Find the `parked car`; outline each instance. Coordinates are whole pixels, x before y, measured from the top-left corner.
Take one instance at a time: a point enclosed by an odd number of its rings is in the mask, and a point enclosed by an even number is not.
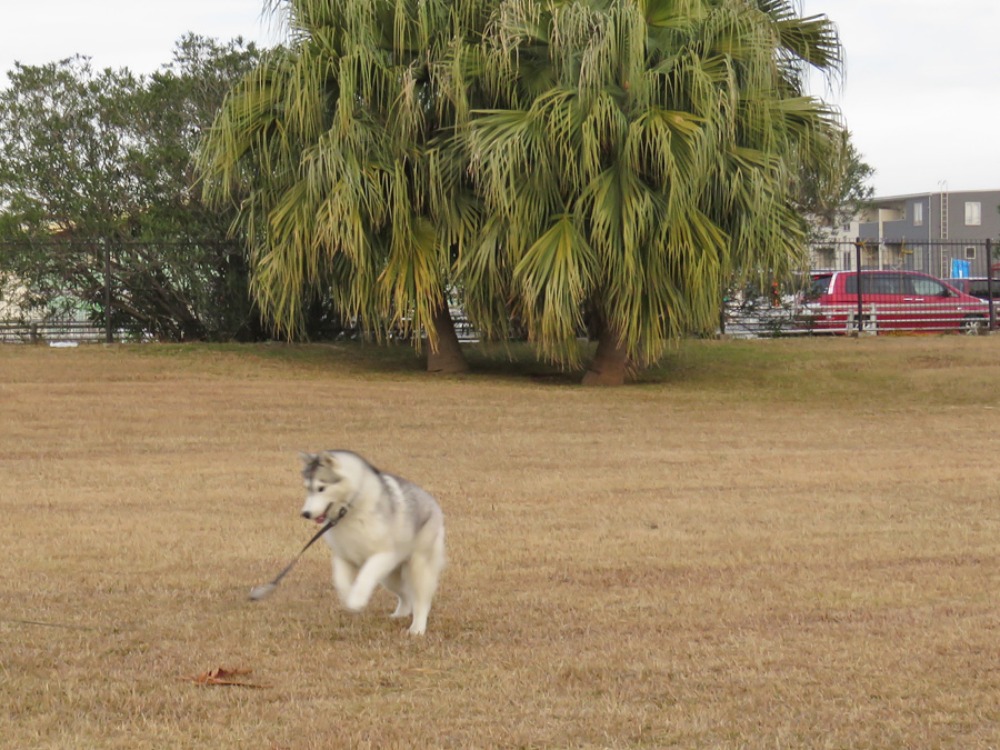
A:
[[[816,272],[811,275],[811,284],[800,296],[796,310],[800,323],[815,332],[848,333],[859,330],[874,333],[892,331],[947,332],[979,333],[989,329],[989,303],[919,271],[855,271]]]
[[[985,300],[989,300],[991,290],[994,303],[1000,302],[1000,277],[994,276],[991,281],[984,277],[958,278],[950,278],[945,280],[948,284],[965,293],[979,298]]]

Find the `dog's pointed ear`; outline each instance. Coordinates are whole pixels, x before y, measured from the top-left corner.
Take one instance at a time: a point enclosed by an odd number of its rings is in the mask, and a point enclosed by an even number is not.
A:
[[[332,453],[327,451],[320,454],[316,457],[320,466],[331,469],[336,469],[339,464],[337,457]]]
[[[298,455],[300,459],[303,463],[307,465],[316,459],[316,455],[308,453],[303,452],[299,452]]]

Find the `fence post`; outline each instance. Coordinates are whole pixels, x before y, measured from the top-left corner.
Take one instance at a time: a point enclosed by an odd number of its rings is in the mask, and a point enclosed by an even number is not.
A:
[[[104,259],[104,282],[105,324],[105,339],[107,344],[113,344],[111,297],[111,243],[105,240],[104,245],[105,252]]]
[[[862,245],[861,237],[857,237],[855,243],[855,267],[857,278],[857,314],[856,318],[857,326],[857,335],[860,337],[863,331],[863,319],[862,321],[863,309],[862,280],[861,271]]]
[[[993,292],[992,249],[991,238],[986,238],[986,264],[987,292],[989,304],[989,330],[992,331],[996,329],[996,303]]]

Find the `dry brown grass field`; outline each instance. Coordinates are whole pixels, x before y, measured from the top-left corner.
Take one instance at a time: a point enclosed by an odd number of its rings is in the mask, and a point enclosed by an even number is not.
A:
[[[686,343],[637,385],[590,391],[525,359],[510,371],[480,352],[475,375],[438,379],[425,375],[409,351],[357,346],[91,346],[74,349],[0,347],[0,520],[3,543],[0,595],[0,747],[21,748],[997,748],[1000,733],[1000,336]],[[297,451],[337,447],[356,449],[378,466],[417,480],[440,499],[448,524],[449,561],[424,638],[408,637],[385,591],[362,614],[347,614],[335,601],[325,544],[312,547],[269,600],[249,602],[249,588],[270,579],[296,554],[315,528],[297,516],[302,500]],[[258,687],[198,685],[186,679],[218,667],[253,670],[244,678]]]

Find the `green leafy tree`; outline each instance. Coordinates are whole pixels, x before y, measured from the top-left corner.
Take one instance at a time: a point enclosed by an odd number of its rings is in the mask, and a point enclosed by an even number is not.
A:
[[[817,142],[809,152],[801,165],[794,188],[796,204],[800,212],[821,227],[830,228],[846,223],[871,202],[873,195],[873,189],[869,182],[876,171],[864,161],[851,140],[851,133],[845,129],[837,130],[825,141]]]
[[[0,269],[26,287],[29,300],[40,307],[83,304],[97,320],[110,314],[115,327],[165,339],[256,338],[262,334],[259,316],[248,296],[248,266],[242,245],[225,238],[233,214],[205,207],[195,186],[192,156],[201,131],[209,125],[227,91],[260,57],[256,48],[239,40],[224,44],[190,34],[178,42],[172,62],[150,77],[136,77],[127,70],[93,70],[87,58],[77,57],[42,66],[17,66],[9,75],[11,85],[0,94],[0,230],[3,241]]]
[[[594,384],[621,384],[628,369],[655,362],[671,339],[716,327],[722,289],[730,278],[766,269],[779,276],[795,261],[804,245],[804,228],[791,186],[803,163],[811,163],[814,149],[828,145],[836,129],[836,112],[802,93],[807,65],[832,75],[840,71],[841,51],[833,25],[823,17],[798,18],[791,0],[588,0],[548,3],[500,0],[483,42],[478,80],[485,82],[494,107],[472,120],[467,139],[468,152],[487,217],[478,242],[465,244],[460,267],[470,309],[496,331],[506,323],[490,312],[504,299],[544,356],[571,365],[580,357],[576,338],[588,328],[596,333],[599,345],[583,382]]]
[[[128,109],[139,83],[127,70],[94,72],[87,59],[76,57],[43,66],[17,66],[8,74],[11,85],[0,94],[0,196],[4,209],[6,227],[43,228],[58,232],[76,231],[99,233],[113,230],[119,215],[127,213],[133,198],[118,171],[130,146],[123,124],[129,117]]]
[[[232,92],[201,147],[199,163],[208,197],[220,205],[243,196],[235,228],[251,243],[254,297],[279,330],[292,337],[301,332],[307,303],[328,298],[344,316],[360,319],[375,334],[398,328],[407,333],[427,331],[429,342],[428,370],[453,371],[466,369],[449,310],[449,296],[454,293],[453,261],[479,225],[478,206],[451,137],[467,118],[477,82],[466,88],[467,40],[486,18],[472,3],[463,7],[441,0],[287,0],[273,3],[272,9],[288,20],[288,43],[272,52]]]

